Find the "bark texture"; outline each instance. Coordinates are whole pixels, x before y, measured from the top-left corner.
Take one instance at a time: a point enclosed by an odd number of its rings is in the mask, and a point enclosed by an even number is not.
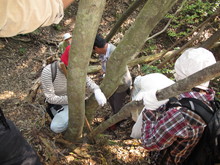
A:
[[[73,38],[69,57],[68,70],[68,80],[67,84],[68,94],[69,116],[69,122],[67,131],[64,137],[71,141],[76,141],[81,136],[84,124],[85,119],[85,90],[87,70],[89,64],[90,56],[92,52],[94,41],[106,2],[103,0],[81,0],[79,3],[78,14],[77,12],[76,23],[73,33]]]
[[[220,75],[220,61],[217,62],[217,63],[202,70],[191,75],[186,78],[179,81],[172,85],[157,92],[157,99],[159,100],[163,100],[172,97],[176,96],[184,92],[190,91],[192,88],[200,84],[208,81],[212,79],[212,78],[219,77]]]

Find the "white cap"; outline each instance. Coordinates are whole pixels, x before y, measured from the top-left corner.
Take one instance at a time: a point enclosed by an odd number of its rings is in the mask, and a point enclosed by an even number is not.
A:
[[[175,75],[174,73],[175,78],[177,81],[185,78],[207,67],[216,63],[216,60],[213,54],[209,50],[199,47],[201,48],[190,48],[184,51],[180,57],[176,60],[174,68],[175,70]],[[208,89],[209,83],[209,81],[196,86],[197,87],[204,90]]]
[[[156,96],[156,92],[161,89],[165,88],[175,83],[164,75],[160,73],[152,73],[144,76],[138,76],[134,81],[134,90],[135,92],[132,91],[132,100],[142,100],[143,98],[144,104],[146,109],[155,110],[161,106],[161,105],[166,103],[168,100],[168,99],[160,101],[157,100]]]
[[[63,36],[63,40],[66,40],[72,37],[70,34],[71,33],[65,33]]]

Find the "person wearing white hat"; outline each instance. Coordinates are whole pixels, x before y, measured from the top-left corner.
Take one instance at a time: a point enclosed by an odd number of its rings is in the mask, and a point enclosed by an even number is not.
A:
[[[72,35],[69,33],[65,33],[63,36],[63,41],[59,43],[58,48],[59,48],[59,52],[60,54],[64,53],[65,50],[67,46],[71,45],[72,39]]]
[[[139,87],[137,94],[133,96],[133,100],[139,100],[143,99],[145,106],[138,118],[136,123],[133,127],[131,137],[141,139],[143,147],[148,150],[151,163],[160,165],[164,164],[168,165],[173,164],[182,164],[190,154],[200,139],[206,126],[206,124],[200,116],[185,107],[175,107],[166,109],[166,104],[168,99],[160,101],[157,100],[156,95],[156,91],[174,83],[164,76],[157,74],[150,74],[137,79],[137,87]],[[185,78],[196,72],[201,70],[217,62],[216,61],[212,53],[204,48],[190,48],[183,52],[181,56],[176,60],[174,68],[175,68],[175,77],[177,81]],[[209,83],[208,81],[197,86],[190,91],[180,94],[178,99],[185,98],[194,98],[203,101],[205,104],[210,105],[209,101],[214,100],[215,93],[214,90],[208,87]]]

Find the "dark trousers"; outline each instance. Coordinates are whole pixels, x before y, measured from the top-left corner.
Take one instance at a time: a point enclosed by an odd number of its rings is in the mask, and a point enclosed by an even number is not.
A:
[[[0,116],[0,164],[3,165],[42,165],[37,155],[30,145],[29,145],[20,132],[13,123],[12,121],[8,120],[5,119],[3,114],[1,111]]]
[[[118,93],[115,92],[109,99],[109,102],[113,112],[115,114],[120,111],[120,110],[123,106],[125,102],[125,99],[128,94],[128,92],[126,91]]]

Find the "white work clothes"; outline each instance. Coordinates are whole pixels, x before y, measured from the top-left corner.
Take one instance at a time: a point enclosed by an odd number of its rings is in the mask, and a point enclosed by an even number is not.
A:
[[[10,37],[14,36],[18,34],[23,34],[32,32],[38,28],[41,27],[48,26],[54,23],[54,24],[58,24],[60,22],[64,15],[64,11],[63,4],[62,0],[0,0],[0,37]]]

